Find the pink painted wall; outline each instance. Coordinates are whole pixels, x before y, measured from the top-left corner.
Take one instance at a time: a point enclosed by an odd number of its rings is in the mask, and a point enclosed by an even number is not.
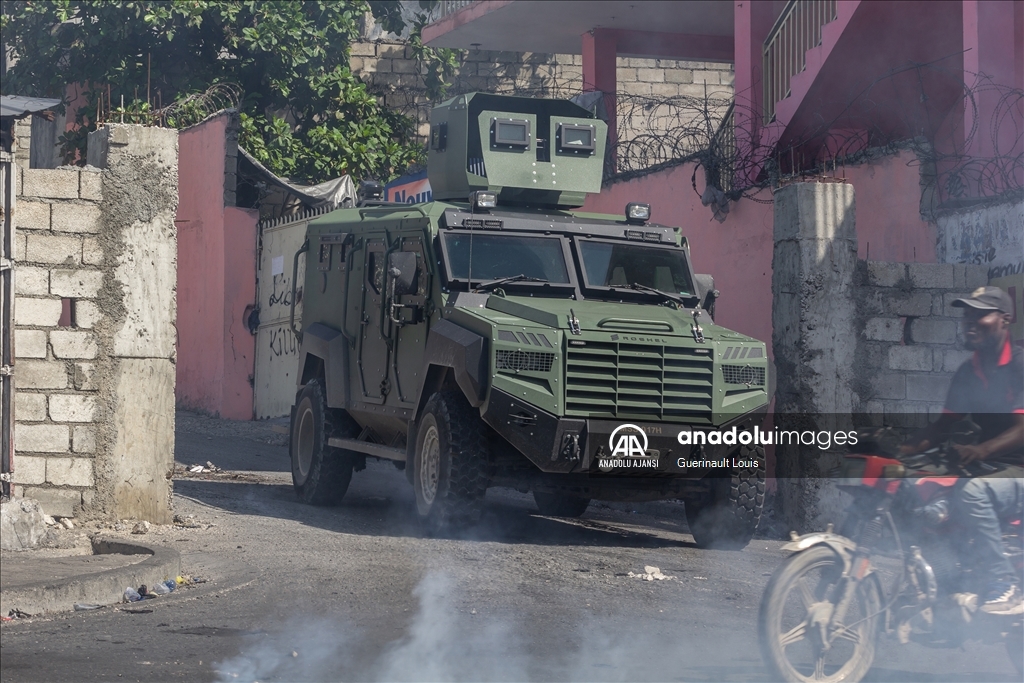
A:
[[[249,381],[254,366],[255,340],[246,327],[244,317],[245,307],[255,302],[256,237],[257,211],[224,206],[224,164],[229,116],[223,115],[181,132],[179,139],[179,204],[176,221],[178,232],[178,332],[176,400],[179,406],[231,419],[252,419],[253,391]]]
[[[696,273],[711,273],[722,296],[716,305],[716,323],[765,341],[772,356],[772,298],[773,210],[770,191],[763,190],[755,197],[768,202],[764,204],[748,199],[732,203],[726,221],[721,224],[711,219],[711,209],[703,206],[691,183],[694,167],[687,164],[636,179],[614,184],[599,195],[590,195],[583,210],[621,214],[629,201],[649,202],[652,206],[652,220],[662,224],[680,226],[689,242]],[[859,257],[883,261],[916,262],[936,262],[937,227],[920,218],[920,177],[915,155],[909,150],[845,170],[846,180],[854,186]],[[703,191],[703,172],[697,170],[698,191]]]

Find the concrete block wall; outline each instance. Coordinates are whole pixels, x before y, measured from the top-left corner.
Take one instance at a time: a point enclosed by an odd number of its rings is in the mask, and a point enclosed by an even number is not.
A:
[[[170,473],[173,463],[173,412],[175,317],[175,239],[174,214],[177,202],[177,131],[115,124],[90,135],[88,168],[21,169],[19,194],[15,208],[15,440],[14,481],[16,495],[35,498],[50,515],[170,520]]]
[[[988,266],[964,264],[897,263],[873,261],[859,261],[854,296],[856,302],[858,335],[856,353],[858,371],[852,384],[856,399],[855,410],[874,423],[908,427],[919,427],[934,419],[941,411],[953,373],[972,354],[963,347],[962,310],[951,305],[953,301],[988,283]]]
[[[521,92],[550,97],[567,97],[583,92],[582,55],[559,55],[468,50],[449,92],[485,91],[490,92]],[[384,96],[386,105],[406,111],[417,118],[417,132],[423,143],[429,135],[429,108],[423,76],[409,46],[402,42],[354,42],[351,47],[350,66],[354,74]],[[624,94],[662,98],[683,96],[704,97],[706,85],[708,95],[725,100],[732,98],[734,70],[732,64],[696,62],[680,60],[619,57],[617,61],[617,89]],[[638,112],[638,125],[645,112]]]

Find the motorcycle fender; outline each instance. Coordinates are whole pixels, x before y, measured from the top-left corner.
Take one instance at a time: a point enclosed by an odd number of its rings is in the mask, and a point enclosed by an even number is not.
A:
[[[826,545],[841,558],[844,564],[844,573],[852,570],[851,564],[853,553],[856,547],[853,541],[841,535],[824,532],[817,532],[799,536],[782,546],[782,550],[800,552],[817,545]]]

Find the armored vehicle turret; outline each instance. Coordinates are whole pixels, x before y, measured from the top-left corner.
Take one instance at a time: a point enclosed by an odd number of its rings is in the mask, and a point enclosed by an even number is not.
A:
[[[765,483],[764,452],[754,433],[768,408],[766,345],[714,324],[714,280],[695,273],[682,229],[650,222],[650,206],[638,200],[617,216],[578,212],[588,193],[600,192],[607,125],[573,102],[478,94],[455,97],[432,110],[428,170],[434,201],[422,205],[369,202],[312,220],[303,249],[306,261],[301,328],[297,395],[291,418],[290,447],[294,485],[301,499],[314,504],[338,503],[367,457],[394,461],[414,487],[418,513],[433,531],[475,522],[487,487],[504,486],[532,492],[541,513],[566,516],[583,514],[591,500],[683,499],[690,528],[698,545],[743,546],[749,541],[760,516]]]

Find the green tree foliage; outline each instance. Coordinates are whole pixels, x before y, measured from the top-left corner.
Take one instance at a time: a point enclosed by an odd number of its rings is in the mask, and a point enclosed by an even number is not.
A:
[[[62,97],[66,83],[84,83],[88,89],[87,102],[78,112],[79,131],[66,137],[68,157],[81,159],[87,132],[95,128],[97,102],[109,92],[116,108],[123,96],[130,114],[206,91],[213,84],[232,84],[242,89],[240,144],[275,173],[309,184],[344,175],[390,179],[424,156],[424,150],[414,142],[414,120],[385,108],[349,68],[349,48],[367,11],[372,11],[387,30],[400,31],[406,26],[397,2],[262,0],[62,0],[5,2],[5,15],[0,20],[3,41],[17,56],[17,62],[4,77],[3,92],[13,94]],[[414,50],[427,71],[426,78],[432,96],[440,96],[457,63],[456,52],[426,49],[418,38],[422,18],[413,31]],[[184,126],[192,122],[185,107],[172,122]]]

